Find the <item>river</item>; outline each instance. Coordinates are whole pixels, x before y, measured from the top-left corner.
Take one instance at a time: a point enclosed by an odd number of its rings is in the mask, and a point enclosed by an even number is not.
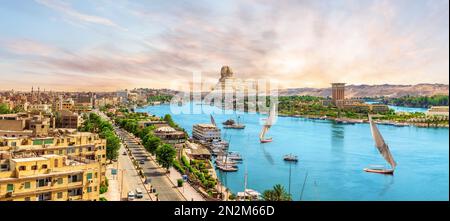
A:
[[[238,114],[246,126],[245,130],[238,130],[222,129],[222,137],[230,142],[230,151],[238,151],[244,158],[238,172],[223,173],[218,171],[219,176],[223,183],[235,193],[244,190],[244,178],[246,171],[248,175],[248,183],[247,187],[262,192],[276,184],[281,184],[292,193],[293,200],[370,200],[449,200],[449,128],[439,128],[398,127],[383,125],[379,125],[379,129],[387,142],[398,165],[394,176],[366,173],[362,169],[372,164],[385,165],[384,161],[374,146],[368,124],[337,124],[327,120],[317,120],[289,117],[279,117],[277,121],[266,136],[273,137],[273,143],[260,144],[258,135],[261,128],[259,121],[262,116],[258,114],[241,112],[228,115],[213,114],[217,123],[222,127],[221,123],[230,118],[235,118]],[[209,114],[173,114],[169,105],[143,107],[137,110],[160,116],[171,114],[174,120],[191,134],[193,124],[210,122]],[[299,156],[299,162],[294,164],[283,161],[283,155],[291,153]],[[220,110],[210,106],[190,105],[212,109]],[[291,181],[289,186],[289,171],[291,171]],[[303,184],[307,175],[306,183],[303,189]]]

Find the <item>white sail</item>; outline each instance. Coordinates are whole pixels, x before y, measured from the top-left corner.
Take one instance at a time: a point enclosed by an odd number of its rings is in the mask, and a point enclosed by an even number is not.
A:
[[[212,115],[212,113],[210,116],[211,120],[211,124],[214,124],[212,125],[217,126],[215,121]]]
[[[260,133],[260,137],[259,135],[260,140],[264,140],[265,134],[268,130],[270,126],[264,125]]]
[[[373,121],[370,115],[369,118],[369,119],[371,130],[372,135],[375,142],[375,146],[376,146],[380,153],[384,158],[391,166],[394,169],[396,166],[396,162],[395,162],[387,144],[385,142],[381,134],[376,125]]]
[[[272,125],[274,121],[275,111],[275,106],[272,106],[271,110],[270,110],[268,118],[266,119],[260,134],[260,140],[264,140],[265,139],[265,135],[268,131]]]

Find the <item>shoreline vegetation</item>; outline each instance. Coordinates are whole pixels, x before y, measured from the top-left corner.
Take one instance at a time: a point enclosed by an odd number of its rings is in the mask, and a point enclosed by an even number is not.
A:
[[[283,117],[289,117],[322,120],[330,120],[339,123],[345,124],[368,123],[368,114],[373,114],[375,122],[382,125],[426,127],[435,128],[449,128],[449,123],[448,116],[430,116],[423,112],[396,112],[392,109],[386,112],[373,112],[362,110],[356,111],[340,109],[334,106],[328,106],[322,105],[322,102],[328,98],[319,97],[304,95],[306,96],[280,96],[278,99],[278,116]],[[382,104],[399,106],[412,107],[424,107],[428,108],[435,105],[444,106],[448,106],[448,95],[436,95],[432,96],[406,96],[398,98],[388,98],[384,97],[368,98],[360,98],[365,101],[370,101]],[[149,98],[149,103],[146,105],[155,105],[169,103],[170,96],[157,96],[159,97]],[[243,111],[248,113],[248,109],[252,104],[248,104],[248,98],[244,98],[244,106],[248,107]],[[256,106],[256,113],[266,113],[263,111],[259,111]],[[266,103],[270,103],[269,99],[266,99]],[[226,107],[217,106],[225,110]]]

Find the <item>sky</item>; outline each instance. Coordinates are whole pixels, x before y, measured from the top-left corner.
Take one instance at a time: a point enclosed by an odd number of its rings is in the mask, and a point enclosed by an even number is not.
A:
[[[128,88],[161,88],[182,89],[191,81],[193,72],[201,73],[204,81],[215,82],[219,79],[221,66],[227,65],[232,68],[236,77],[244,79],[265,79],[275,82],[282,88],[311,87],[315,88],[328,87],[331,82],[345,82],[349,84],[386,84],[449,83],[449,0],[443,0],[280,0],[229,0],[225,1],[137,0],[76,0],[36,0],[18,1],[0,0],[0,90],[31,90],[32,86],[47,90],[82,91],[111,91]]]

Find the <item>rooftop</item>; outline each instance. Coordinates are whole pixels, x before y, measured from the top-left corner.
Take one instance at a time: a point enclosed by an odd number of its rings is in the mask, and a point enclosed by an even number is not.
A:
[[[216,129],[217,127],[215,125],[211,124],[196,124],[193,126],[204,128],[211,128],[212,130],[212,128]]]

